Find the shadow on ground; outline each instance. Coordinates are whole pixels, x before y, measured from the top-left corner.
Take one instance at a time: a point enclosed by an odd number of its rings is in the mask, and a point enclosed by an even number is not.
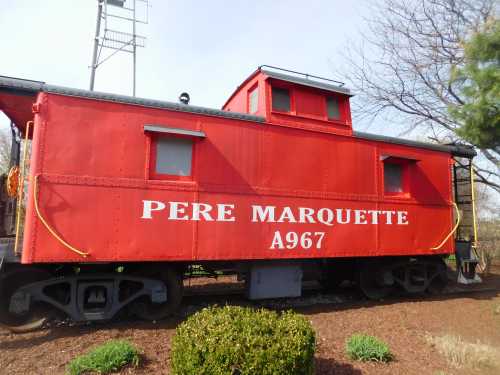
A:
[[[339,362],[329,358],[315,358],[315,370],[316,375],[328,375],[332,374],[339,375],[361,375],[362,371],[353,367],[351,364]]]
[[[128,329],[149,330],[168,330],[175,329],[186,317],[203,308],[210,305],[231,305],[250,306],[258,308],[264,307],[276,310],[285,310],[292,309],[306,315],[336,311],[351,310],[376,306],[390,305],[412,301],[442,301],[461,298],[468,298],[476,300],[489,300],[500,296],[500,274],[492,274],[485,278],[483,285],[460,286],[458,290],[454,290],[448,293],[440,295],[434,295],[396,296],[379,301],[370,301],[361,296],[360,292],[353,286],[344,287],[333,293],[324,293],[318,290],[304,291],[303,297],[280,300],[252,301],[247,300],[242,293],[224,295],[188,294],[184,301],[184,305],[177,316],[158,322],[144,322],[122,315],[110,322],[82,324],[55,324],[31,334],[20,334],[13,340],[1,342],[0,348],[7,351],[33,347],[56,339],[68,337],[77,337],[101,330],[124,330]],[[350,364],[344,364],[328,359],[319,358],[317,368],[331,369],[330,372],[320,372],[320,374],[334,373],[332,369],[336,369],[335,374],[361,374],[359,370],[353,368],[349,371]],[[2,335],[8,335],[8,331],[0,330],[0,340]],[[210,286],[210,290],[214,287]]]

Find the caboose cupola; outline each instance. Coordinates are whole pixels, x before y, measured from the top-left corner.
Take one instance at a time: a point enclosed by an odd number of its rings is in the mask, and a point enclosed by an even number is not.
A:
[[[328,79],[264,65],[260,67],[238,87],[225,104],[222,110],[247,113],[265,117],[268,123],[348,135],[352,135],[352,126],[349,99],[352,95],[349,89],[345,88],[343,83]]]

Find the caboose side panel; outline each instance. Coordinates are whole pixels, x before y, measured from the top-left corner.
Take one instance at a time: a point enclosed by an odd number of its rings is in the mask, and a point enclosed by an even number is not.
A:
[[[260,123],[42,93],[38,99],[40,111],[35,118],[34,152],[30,171],[32,180],[37,180],[37,202],[41,212],[64,240],[76,247],[90,253],[89,261],[186,260],[220,260],[426,254],[445,237],[451,225],[450,176],[441,172],[449,169],[449,154],[356,138]],[[52,262],[81,261],[81,257],[62,246],[38,219],[31,190],[22,262]],[[160,139],[182,139],[192,145],[189,172],[182,175],[158,173],[155,149]],[[384,186],[384,165],[390,161],[404,166],[405,190],[397,194],[386,194]],[[452,244],[449,240],[439,252],[452,252]]]

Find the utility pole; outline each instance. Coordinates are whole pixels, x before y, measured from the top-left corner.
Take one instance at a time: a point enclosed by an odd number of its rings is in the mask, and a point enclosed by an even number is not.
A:
[[[90,90],[92,91],[94,90],[95,74],[97,66],[97,56],[99,44],[99,39],[101,23],[102,14],[103,6],[103,0],[98,0],[98,8],[96,25],[96,29],[94,41],[94,46],[93,53],[91,70],[90,85]]]
[[[97,0],[98,4],[97,18],[91,69],[90,84],[90,91],[94,90],[96,73],[98,67],[113,56],[119,52],[124,52],[132,54],[133,69],[132,76],[132,91],[134,97],[136,94],[137,47],[145,47],[145,37],[137,34],[137,24],[147,24],[149,16],[149,0],[128,0],[128,2],[133,4],[130,8],[125,5],[127,0]],[[139,2],[145,9],[142,19],[138,18],[137,6]],[[102,57],[104,49],[113,51]],[[130,30],[130,23],[132,27],[132,32],[124,32],[123,28]],[[104,29],[101,27],[104,22]]]
[[[133,52],[133,95],[135,98],[136,94],[136,52],[137,48],[136,39],[136,0],[133,0]]]

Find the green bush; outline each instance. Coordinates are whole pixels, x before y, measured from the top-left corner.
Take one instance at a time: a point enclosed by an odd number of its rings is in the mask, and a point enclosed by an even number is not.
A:
[[[67,373],[71,375],[77,375],[89,373],[107,374],[118,370],[127,365],[131,365],[138,366],[140,357],[139,353],[135,346],[126,341],[120,340],[112,340],[104,344],[95,348],[87,354],[78,357],[74,359],[68,364]]]
[[[387,362],[394,358],[388,346],[382,341],[372,336],[359,334],[355,334],[349,338],[346,344],[346,352],[351,359],[363,361],[370,361]]]
[[[172,342],[171,360],[173,375],[232,375],[240,374],[311,375],[314,369],[315,335],[310,322],[303,317],[292,312],[279,313],[263,309],[258,310],[234,306],[206,308],[193,315],[178,327]]]

